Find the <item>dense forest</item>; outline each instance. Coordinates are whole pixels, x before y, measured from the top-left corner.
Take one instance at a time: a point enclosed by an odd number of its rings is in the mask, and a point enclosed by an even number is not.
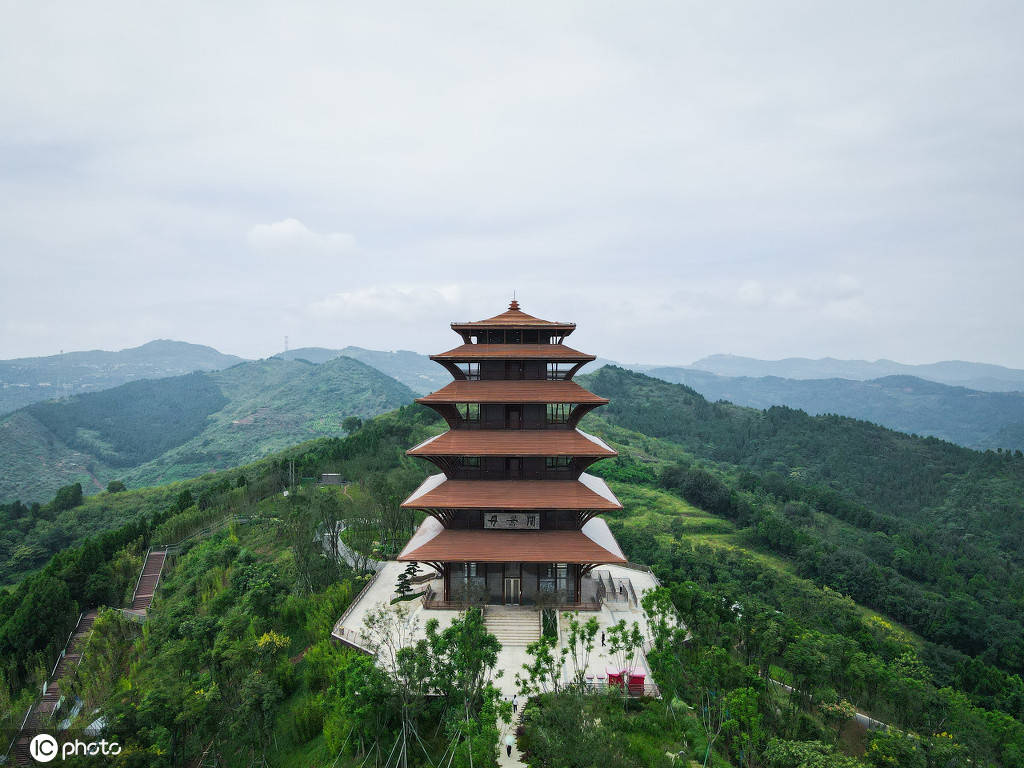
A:
[[[907,375],[891,376],[863,381],[841,378],[819,379],[794,379],[774,377],[728,377],[690,368],[668,367],[644,367],[641,372],[664,380],[689,386],[711,401],[723,399],[739,405],[763,409],[777,404],[803,410],[811,414],[835,413],[873,422],[904,432],[933,436],[973,448],[1022,449],[1024,444],[1014,439],[1014,428],[1024,426],[1024,392],[986,392],[943,384]]]
[[[795,561],[800,572],[886,614],[929,639],[1014,673],[1024,672],[1024,498],[1024,457],[1018,454],[973,451],[932,438],[918,438],[845,417],[817,416],[780,406],[760,412],[723,403],[710,403],[691,389],[608,366],[588,378],[590,389],[612,400],[603,415],[609,422],[679,444],[694,458],[710,462],[732,478],[732,487],[709,490],[701,505],[742,525],[756,538]],[[737,489],[772,502],[765,507],[734,495]],[[669,482],[682,491],[686,485],[684,465]]]
[[[0,418],[0,462],[6,469],[0,480],[0,501],[45,502],[59,487],[79,482],[92,493],[116,478],[133,487],[160,485],[240,465],[306,440],[343,435],[346,417],[369,418],[411,402],[415,395],[406,386],[370,366],[345,356],[318,365],[296,360],[271,359],[243,363],[224,370],[130,383],[100,392],[75,396],[64,400],[37,403]]]
[[[100,392],[85,394],[67,400],[41,402],[29,406],[26,410],[69,446],[93,454],[109,466],[121,468],[141,464],[192,438],[204,428],[208,416],[220,409],[228,402],[216,383],[209,375],[199,372],[182,376],[134,382]]]

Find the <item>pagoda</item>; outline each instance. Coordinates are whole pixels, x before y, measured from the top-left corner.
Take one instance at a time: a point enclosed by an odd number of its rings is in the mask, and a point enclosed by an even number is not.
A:
[[[605,442],[576,428],[582,416],[607,402],[571,380],[577,371],[596,357],[564,345],[576,324],[543,320],[524,313],[514,299],[505,312],[486,320],[451,324],[463,344],[430,358],[449,370],[455,381],[416,401],[436,410],[448,423],[449,430],[410,449],[406,454],[433,462],[441,471],[427,478],[403,503],[403,508],[426,512],[426,517],[397,560],[426,564],[435,570],[443,584],[443,598],[435,604],[479,602],[513,605],[549,604],[597,607],[598,586],[587,574],[598,564],[624,564],[627,560],[600,513],[622,507],[603,480],[583,471],[597,460],[618,455]]]

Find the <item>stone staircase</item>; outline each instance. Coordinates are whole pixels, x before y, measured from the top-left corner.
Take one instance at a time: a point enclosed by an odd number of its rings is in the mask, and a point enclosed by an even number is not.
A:
[[[139,611],[147,611],[152,602],[155,590],[160,578],[164,562],[166,558],[166,550],[155,550],[149,552],[145,563],[130,606],[130,610]]]
[[[540,611],[536,609],[514,606],[489,606],[485,607],[485,623],[489,632],[497,637],[502,646],[525,646],[539,639],[541,634]]]
[[[99,612],[95,609],[82,614],[71,636],[48,681],[45,693],[33,706],[14,744],[13,756],[15,765],[30,765],[36,762],[30,758],[29,745],[32,738],[38,733],[53,730],[49,726],[51,717],[58,706],[64,693],[60,689],[60,681],[74,671],[79,662],[93,624]]]

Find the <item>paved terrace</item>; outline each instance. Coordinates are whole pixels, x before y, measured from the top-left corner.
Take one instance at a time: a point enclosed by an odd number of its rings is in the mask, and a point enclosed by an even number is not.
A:
[[[647,621],[639,602],[643,594],[657,586],[656,578],[649,572],[625,566],[605,565],[595,570],[583,584],[584,599],[597,601],[600,583],[604,585],[600,611],[580,611],[582,621],[595,615],[603,632],[619,621],[637,622],[645,637],[650,637]],[[332,635],[336,640],[364,651],[368,651],[361,633],[365,616],[381,605],[389,605],[394,596],[397,578],[408,564],[387,560],[335,625]],[[516,694],[515,676],[529,659],[525,644],[506,643],[499,654],[497,668],[505,673],[494,682],[504,696]],[[425,608],[423,597],[400,604],[409,608],[409,625],[418,624],[417,631],[409,637],[412,643],[426,635],[424,628],[429,619],[437,619],[442,629],[450,624],[459,614],[458,610]],[[601,648],[599,632],[587,671],[598,679],[614,661],[607,645]],[[537,626],[540,611],[534,607],[524,606],[513,610],[521,615],[524,625]],[[633,664],[651,678],[645,657],[640,653]],[[566,643],[567,623],[560,616],[560,644]],[[437,578],[428,582],[436,594],[442,590],[441,580]],[[571,673],[571,661],[565,672],[566,680]],[[420,569],[424,577],[433,571]],[[422,591],[423,585],[415,585],[413,590]],[[501,614],[507,616],[510,609],[506,608]]]

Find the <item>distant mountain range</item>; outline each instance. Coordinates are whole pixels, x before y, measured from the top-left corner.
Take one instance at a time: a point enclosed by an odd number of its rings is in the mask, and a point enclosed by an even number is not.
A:
[[[770,376],[793,379],[835,379],[868,380],[891,376],[912,376],[930,381],[982,391],[1002,392],[1009,391],[1024,391],[1024,371],[996,365],[961,361],[948,361],[918,365],[910,365],[882,359],[873,362],[858,360],[792,358],[770,361],[738,356],[718,354],[702,358],[688,367],[730,377],[763,377]],[[646,370],[653,366],[629,366],[636,370]]]
[[[60,486],[80,481],[87,493],[94,493],[113,479],[124,479],[130,487],[170,482],[245,463],[304,440],[345,434],[341,424],[347,416],[369,417],[409,403],[416,396],[408,387],[370,366],[349,357],[338,357],[320,365],[298,360],[269,359],[238,364],[224,370],[133,382],[99,392],[77,395],[61,400],[35,403],[0,418],[0,500],[47,501]]]
[[[306,347],[279,353],[274,357],[285,357],[289,360],[305,360],[315,363],[323,363],[341,356],[354,358],[381,371],[403,383],[417,394],[427,394],[447,384],[451,379],[450,375],[439,365],[430,360],[428,356],[406,350],[392,351],[376,351],[353,346],[349,346],[342,349],[331,349],[319,347]]]
[[[340,349],[305,347],[252,363],[201,345],[161,340],[118,352],[76,352],[58,356],[0,361],[0,408],[23,406],[0,418],[0,499],[46,500],[59,486],[80,480],[91,491],[116,478],[142,484],[165,482],[248,461],[304,439],[341,433],[340,421],[347,415],[369,416],[394,408],[449,382],[449,375],[425,355],[409,351],[379,351],[351,346]],[[685,384],[712,401],[723,400],[755,408],[785,405],[815,414],[833,413],[862,419],[905,432],[937,437],[974,448],[1024,449],[1024,393],[1024,372],[992,365],[953,362],[914,366],[882,361],[805,360],[764,361],[717,354],[689,366],[622,365],[669,382]],[[716,371],[780,371],[790,375],[727,375]],[[977,389],[928,379],[976,382]],[[584,371],[595,372],[608,361],[597,360]]]
[[[907,433],[937,437],[969,447],[984,449],[1024,449],[1024,392],[986,392],[938,383],[913,376],[895,375],[864,381],[838,378],[822,379],[791,379],[776,377],[728,377],[690,368],[648,367],[643,373],[670,382],[688,385],[710,401],[726,400],[735,404],[763,409],[776,405],[784,405],[803,410],[812,415],[831,413],[865,420]]]
[[[211,347],[170,340],[155,340],[138,347],[115,351],[96,350],[73,352],[50,356],[0,360],[0,413],[6,413],[34,402],[107,389],[135,380],[164,378],[199,371],[220,370],[242,362],[242,358],[221,353]]]

